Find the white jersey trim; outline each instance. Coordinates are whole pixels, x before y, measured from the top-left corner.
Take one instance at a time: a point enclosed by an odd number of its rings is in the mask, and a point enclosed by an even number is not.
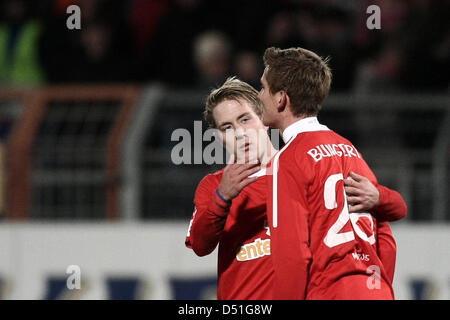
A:
[[[255,173],[249,176],[248,177],[248,178],[259,177],[266,175],[266,168],[263,168],[261,169]]]
[[[317,117],[309,117],[300,120],[292,124],[285,129],[283,133],[283,139],[286,144],[275,156],[273,162],[273,191],[272,195],[273,203],[273,218],[272,225],[273,223],[273,228],[277,228],[278,224],[278,176],[279,158],[282,152],[284,152],[288,147],[295,139],[298,134],[305,132],[326,131],[331,131],[327,126],[321,125],[318,121]]]
[[[274,156],[273,167],[273,188],[272,186],[273,192],[272,196],[273,198],[273,218],[272,225],[273,223],[273,228],[277,228],[278,224],[278,175],[277,177],[278,168],[279,158],[281,154],[291,143],[294,139],[295,139],[296,135],[289,141],[288,141],[286,145]]]
[[[317,117],[308,117],[297,121],[287,127],[283,132],[283,141],[286,143],[294,136],[298,134],[304,132],[323,131],[327,131],[331,130],[326,126],[319,123]]]

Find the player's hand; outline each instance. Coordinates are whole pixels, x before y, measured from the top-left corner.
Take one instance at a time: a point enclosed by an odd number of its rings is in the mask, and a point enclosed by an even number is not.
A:
[[[375,207],[379,202],[380,195],[378,189],[365,177],[357,174],[351,171],[349,178],[345,179],[344,184],[345,191],[347,195],[347,199],[349,206],[349,213],[358,212],[365,212],[369,211]]]
[[[223,174],[222,179],[219,186],[219,191],[223,198],[227,200],[231,200],[240,194],[243,188],[250,184],[258,179],[258,177],[248,178],[248,176],[260,170],[260,163],[242,164],[235,163],[235,159],[233,155],[229,163],[225,168]]]

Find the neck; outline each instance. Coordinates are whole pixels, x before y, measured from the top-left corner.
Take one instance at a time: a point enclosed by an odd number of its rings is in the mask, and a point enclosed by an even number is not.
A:
[[[282,119],[280,124],[278,127],[280,131],[281,135],[283,135],[285,129],[294,123],[302,119],[309,117],[309,116],[304,115],[296,116],[289,114],[290,115]]]
[[[267,139],[265,151],[260,158],[261,168],[265,168],[273,157],[278,151],[273,146],[270,139],[269,140],[269,136],[267,136]]]

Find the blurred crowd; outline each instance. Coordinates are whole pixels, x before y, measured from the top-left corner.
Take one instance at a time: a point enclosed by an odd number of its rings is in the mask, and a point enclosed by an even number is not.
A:
[[[298,46],[308,48],[325,57],[329,55],[333,76],[332,91],[338,92],[371,93],[433,91],[447,90],[450,51],[449,0],[279,0],[244,0],[240,1],[172,0],[0,0],[0,85],[13,86],[35,86],[60,83],[139,83],[159,81],[171,86],[206,89],[219,84],[228,76],[235,75],[257,87],[263,70],[262,57],[265,48],[272,46],[285,47]],[[366,25],[368,5],[377,4],[381,10],[381,30],[369,30]],[[81,30],[69,30],[65,24],[70,15],[66,10],[72,3],[81,7]]]

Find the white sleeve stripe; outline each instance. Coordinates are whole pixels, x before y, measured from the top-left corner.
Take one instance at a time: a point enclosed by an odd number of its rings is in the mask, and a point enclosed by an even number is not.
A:
[[[197,211],[197,208],[195,207],[193,214],[188,227],[187,237],[190,237],[190,233],[192,225],[195,215]]]

